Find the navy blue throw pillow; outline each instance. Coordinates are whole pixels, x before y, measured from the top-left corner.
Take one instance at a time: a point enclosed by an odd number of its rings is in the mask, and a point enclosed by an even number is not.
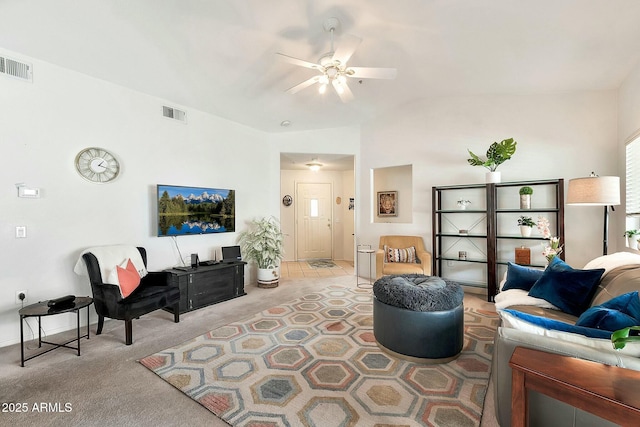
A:
[[[508,261],[507,270],[507,276],[506,281],[502,288],[502,292],[511,289],[519,289],[529,291],[531,288],[542,275],[544,270],[535,269],[522,266],[509,262]]]
[[[529,292],[529,296],[543,299],[554,305],[564,312],[575,316],[579,316],[588,308],[589,304],[592,299],[602,275],[606,269],[581,270],[574,269],[556,256],[544,271],[542,276],[534,285]]]
[[[600,305],[602,307],[613,309],[620,311],[631,316],[640,321],[640,306],[639,291],[634,291],[632,292],[626,293],[613,298],[610,300]]]
[[[627,293],[614,298],[600,305],[589,308],[582,314],[576,323],[576,326],[581,326],[600,329],[612,332],[624,328],[632,326],[640,325],[640,301],[638,297],[638,291]]]

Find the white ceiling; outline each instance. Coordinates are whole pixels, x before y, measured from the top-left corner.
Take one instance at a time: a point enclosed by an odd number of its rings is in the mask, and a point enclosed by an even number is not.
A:
[[[341,0],[55,0],[0,0],[0,51],[4,48],[166,99],[177,106],[202,110],[271,133],[356,125],[419,99],[470,94],[522,94],[565,91],[608,90],[617,88],[640,58],[640,1],[636,0]],[[321,97],[314,86],[292,96],[284,91],[312,76],[314,72],[276,59],[276,51],[314,62],[330,48],[329,35],[322,29],[324,19],[335,16],[342,21],[335,38],[338,46],[343,33],[354,34],[364,39],[349,62],[350,66],[397,67],[398,73],[396,80],[350,80],[355,100],[344,105],[331,90]],[[280,127],[282,120],[292,121],[290,127]]]

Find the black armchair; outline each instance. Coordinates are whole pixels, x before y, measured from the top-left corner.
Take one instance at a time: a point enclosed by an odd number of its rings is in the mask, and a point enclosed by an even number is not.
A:
[[[150,312],[167,307],[172,307],[175,323],[179,323],[179,312],[180,292],[179,288],[170,285],[168,272],[150,272],[142,278],[139,286],[126,298],[122,298],[119,287],[115,285],[104,283],[98,260],[93,253],[88,252],[81,255],[87,268],[92,289],[95,308],[98,315],[98,325],[96,334],[100,335],[102,331],[105,317],[125,321],[126,345],[132,345],[132,320]],[[147,262],[146,249],[137,247],[146,268]]]

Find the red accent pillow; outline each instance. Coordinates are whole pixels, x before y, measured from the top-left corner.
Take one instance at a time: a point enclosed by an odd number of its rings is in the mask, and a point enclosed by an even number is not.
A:
[[[123,298],[125,298],[131,294],[139,285],[141,280],[140,276],[135,267],[130,259],[127,259],[126,264],[126,268],[122,268],[121,266],[116,266],[117,275],[120,289]]]

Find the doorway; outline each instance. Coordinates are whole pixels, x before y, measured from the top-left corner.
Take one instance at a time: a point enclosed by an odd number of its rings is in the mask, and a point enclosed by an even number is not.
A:
[[[332,234],[333,222],[331,209],[332,187],[331,183],[298,183],[296,190],[298,201],[296,214],[297,218],[296,242],[298,260],[317,259],[332,259]]]
[[[284,239],[285,262],[294,262],[300,259],[310,259],[317,258],[353,262],[355,253],[355,211],[354,207],[355,187],[355,156],[342,154],[321,154],[281,153],[280,164],[280,199],[280,218]],[[299,184],[326,184],[328,189],[322,197],[311,197],[314,193],[305,193],[309,188],[298,190]],[[313,231],[314,227],[318,231],[323,230],[330,238],[314,237],[310,241],[298,235],[306,230]],[[312,171],[308,165],[312,158],[323,164],[318,171]],[[311,208],[318,209],[317,217],[311,217]],[[327,201],[327,208],[320,206],[322,199]],[[305,211],[309,217],[305,219]],[[315,198],[318,202],[311,202]],[[319,246],[324,246],[321,251]]]

